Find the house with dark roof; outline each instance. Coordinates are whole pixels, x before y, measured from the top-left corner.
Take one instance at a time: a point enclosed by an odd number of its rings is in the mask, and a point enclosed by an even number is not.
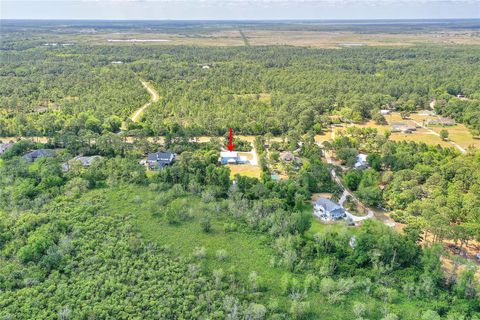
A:
[[[29,162],[33,162],[40,158],[49,157],[56,157],[57,155],[54,150],[50,149],[39,149],[30,152],[24,155],[22,158]]]
[[[329,199],[325,198],[320,198],[315,202],[314,209],[314,215],[323,220],[336,220],[345,218],[346,214],[344,208]]]
[[[156,170],[164,168],[165,166],[172,165],[175,160],[176,156],[176,154],[175,153],[167,152],[158,152],[156,153],[148,154],[146,162],[146,164],[150,170]]]
[[[69,171],[72,165],[76,162],[80,163],[83,167],[90,167],[97,159],[101,159],[103,157],[96,155],[92,156],[78,156],[62,164],[62,170],[65,172]]]

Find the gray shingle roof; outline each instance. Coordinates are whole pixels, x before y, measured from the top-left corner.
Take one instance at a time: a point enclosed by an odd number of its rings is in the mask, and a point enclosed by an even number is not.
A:
[[[57,155],[56,154],[53,150],[47,149],[39,149],[30,152],[24,155],[23,158],[28,161],[34,161],[38,158],[45,157],[54,157]]]
[[[158,153],[153,153],[148,155],[147,158],[147,162],[156,162],[162,164],[170,164],[175,158],[175,154],[170,152],[156,152]]]
[[[327,211],[331,212],[337,210],[341,209],[339,210],[343,211],[343,208],[334,202],[329,199],[325,198],[321,198],[316,201],[316,205],[321,206]]]

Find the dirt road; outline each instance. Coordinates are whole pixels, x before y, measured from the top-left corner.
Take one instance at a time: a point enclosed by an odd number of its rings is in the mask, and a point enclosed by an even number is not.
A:
[[[159,99],[159,95],[157,91],[148,83],[145,80],[141,79],[140,80],[142,84],[149,93],[151,96],[151,100],[145,104],[139,109],[131,116],[131,120],[134,122],[138,122],[145,109],[150,106],[153,102],[157,102]]]

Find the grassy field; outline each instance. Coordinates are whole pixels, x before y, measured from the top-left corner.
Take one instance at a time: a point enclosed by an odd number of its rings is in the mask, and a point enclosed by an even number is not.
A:
[[[391,133],[390,139],[394,141],[408,141],[421,142],[432,145],[440,145],[444,147],[454,147],[450,143],[431,133],[427,129],[421,128],[417,128],[417,130],[410,134],[406,134],[399,132],[395,132]],[[388,121],[388,125],[380,125],[371,120],[362,124],[354,124],[353,126],[364,128],[375,128],[380,132],[384,132],[391,129],[391,124],[394,122],[401,122],[413,126],[415,126],[414,120],[422,124],[422,122],[427,120],[432,117],[422,116],[418,114],[412,114],[410,119],[402,119],[398,112],[394,112],[391,114],[384,117]],[[461,146],[465,148],[472,144],[480,148],[480,141],[473,139],[473,137],[467,128],[462,125],[457,125],[455,126],[446,128],[448,131],[453,130],[450,136],[451,140],[456,142]],[[443,127],[434,128],[432,127],[433,130],[439,132]]]
[[[131,46],[133,42],[122,42],[117,40],[126,40],[137,39],[134,45],[140,46],[145,45],[159,45],[163,46],[178,45],[217,46],[244,46],[247,39],[249,46],[279,45],[300,46],[322,48],[334,48],[368,46],[379,46],[398,47],[413,46],[419,44],[459,44],[480,45],[480,39],[473,31],[464,32],[452,30],[445,31],[441,30],[419,33],[384,33],[380,32],[366,33],[347,31],[294,30],[242,28],[244,36],[236,29],[214,30],[200,33],[182,32],[181,30],[171,33],[156,32],[144,33],[133,32],[126,34],[112,33],[108,32],[89,35],[68,35],[68,41],[86,42],[90,44]],[[137,40],[150,40],[142,42]]]
[[[231,171],[231,178],[232,178],[237,174],[239,174],[245,176],[257,178],[260,178],[261,172],[260,168],[257,166],[246,164],[239,164],[235,165],[228,165]]]
[[[480,148],[480,139],[475,139],[466,126],[462,124],[457,124],[457,125],[445,127],[439,126],[430,126],[428,127],[438,133],[443,129],[446,129],[449,133],[449,139],[457,143],[465,149],[471,146],[478,148]]]
[[[322,135],[317,135],[315,136],[315,140],[318,144],[319,143],[333,139],[332,138],[332,131],[330,130],[326,131],[324,131]]]

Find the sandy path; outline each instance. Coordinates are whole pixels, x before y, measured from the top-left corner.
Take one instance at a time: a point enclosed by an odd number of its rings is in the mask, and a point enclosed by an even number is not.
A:
[[[149,93],[151,96],[151,100],[145,104],[139,109],[135,112],[131,118],[132,122],[138,122],[145,109],[150,106],[153,102],[157,102],[159,99],[159,95],[157,91],[149,84],[144,80],[140,79],[140,80],[142,84]]]

